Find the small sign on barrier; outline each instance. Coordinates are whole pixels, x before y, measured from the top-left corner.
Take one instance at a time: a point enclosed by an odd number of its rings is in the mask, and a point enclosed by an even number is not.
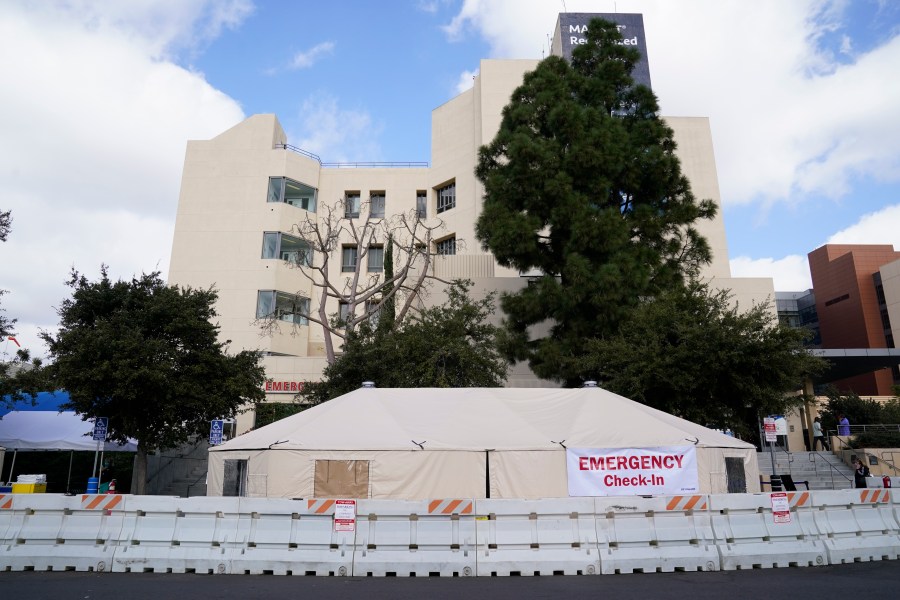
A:
[[[335,500],[334,521],[334,532],[354,532],[356,519],[356,500],[340,500]]]
[[[791,523],[790,503],[786,492],[776,492],[771,494],[771,502],[773,518],[774,523],[781,524]]]

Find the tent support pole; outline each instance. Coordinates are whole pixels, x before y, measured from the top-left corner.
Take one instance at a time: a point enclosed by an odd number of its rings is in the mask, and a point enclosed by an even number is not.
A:
[[[489,454],[490,450],[485,450],[486,471],[485,488],[485,498],[489,500],[491,496],[490,475],[490,461]]]
[[[68,473],[67,479],[66,490],[66,494],[70,493],[70,488],[71,476],[73,460],[74,450],[70,450],[70,457]]]
[[[13,476],[16,458],[18,450],[17,447],[14,451],[13,457],[10,469],[9,478],[9,483],[13,482]]]

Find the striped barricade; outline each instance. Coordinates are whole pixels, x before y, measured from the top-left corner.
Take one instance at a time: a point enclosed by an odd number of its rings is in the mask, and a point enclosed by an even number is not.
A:
[[[241,498],[236,549],[232,557],[232,572],[239,574],[320,575],[352,575],[355,532],[334,531],[335,499],[303,499],[297,500],[266,498]]]
[[[825,565],[827,558],[824,546],[819,539],[818,530],[812,514],[811,492],[789,492],[782,495],[776,492],[774,508],[771,493],[753,494],[724,494],[710,495],[710,511],[722,568],[726,570]]]
[[[616,574],[642,572],[715,571],[719,569],[719,559],[709,518],[707,495],[688,495],[648,497],[599,497],[594,499],[601,570],[602,574]]]
[[[21,526],[21,520],[16,518],[13,508],[13,500],[15,496],[10,493],[6,494],[0,494],[0,546],[6,545],[10,539],[14,540],[17,536],[18,530]],[[10,531],[13,527],[13,523],[15,523],[15,531]]]
[[[146,496],[129,496],[125,498],[123,530],[113,558],[112,571],[119,572],[228,573],[237,528],[239,502],[238,498],[208,498],[204,497],[186,498]]]
[[[473,576],[476,572],[475,544],[476,540],[474,499],[439,499],[415,501],[381,500],[359,500],[356,545],[353,564],[353,574],[357,576]]]
[[[597,534],[594,521],[594,503],[592,498],[561,498],[537,500],[480,499],[475,502],[477,544],[476,575],[574,575],[598,573],[600,568],[597,550]]]
[[[893,490],[883,489],[851,489],[835,491],[817,491],[813,493],[813,504],[816,521],[828,554],[829,564],[890,559],[897,559],[900,552],[900,531],[894,514],[891,494]]]

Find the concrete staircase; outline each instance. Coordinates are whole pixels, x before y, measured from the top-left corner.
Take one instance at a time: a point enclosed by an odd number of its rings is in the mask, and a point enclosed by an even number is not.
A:
[[[168,486],[161,491],[159,495],[168,496],[188,497],[205,496],[207,492],[206,476],[207,472],[207,463],[203,462],[190,471],[186,477],[173,480]]]
[[[809,481],[809,490],[821,490],[846,489],[854,487],[854,470],[848,466],[837,456],[828,451],[814,452],[785,452],[781,450],[776,450],[775,454],[776,474],[790,474],[795,483],[799,481]],[[772,463],[770,452],[757,452],[757,458],[760,472],[764,480],[768,481],[772,472]],[[798,491],[806,488],[801,484],[797,484]],[[762,487],[762,491],[771,491],[767,485]]]

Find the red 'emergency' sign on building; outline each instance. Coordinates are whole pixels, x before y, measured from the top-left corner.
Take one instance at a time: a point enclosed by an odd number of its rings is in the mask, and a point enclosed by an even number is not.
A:
[[[691,493],[699,490],[698,476],[695,446],[680,447],[595,449],[583,448],[567,448],[567,470],[569,496],[654,495]]]

